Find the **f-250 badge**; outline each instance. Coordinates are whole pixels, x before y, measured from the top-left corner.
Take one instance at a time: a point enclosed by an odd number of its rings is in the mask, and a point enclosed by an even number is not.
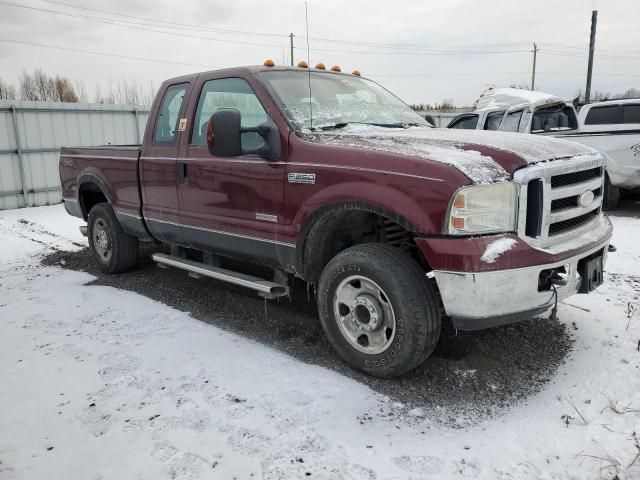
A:
[[[316,178],[316,173],[288,173],[288,182],[290,183],[313,184],[315,184]]]

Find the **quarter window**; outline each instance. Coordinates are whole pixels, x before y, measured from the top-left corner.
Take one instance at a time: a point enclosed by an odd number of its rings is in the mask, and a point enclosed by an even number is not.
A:
[[[172,85],[166,90],[157,118],[155,126],[153,139],[155,143],[167,144],[168,145],[175,143],[179,118],[188,84]]]
[[[508,113],[504,120],[499,128],[501,131],[514,132],[518,132],[519,130],[520,122],[523,114],[523,110],[518,110],[520,111],[512,112]]]
[[[499,112],[493,112],[488,114],[484,126],[484,130],[498,130],[504,113],[504,110]]]
[[[447,128],[462,129],[475,129],[478,121],[478,115],[470,115],[472,116],[467,116],[454,121],[454,123]]]
[[[233,108],[239,110],[241,114],[241,127],[255,127],[267,121],[268,117],[266,112],[251,87],[245,80],[238,78],[227,78],[211,80],[205,82],[199,99],[194,122],[191,140],[192,145],[202,146],[206,145],[206,132],[209,119],[217,110],[224,108]],[[254,132],[242,133],[242,149],[256,149],[264,144],[264,139],[258,134]]]
[[[621,109],[617,104],[612,106],[592,107],[587,114],[585,121],[585,125],[617,124],[621,123]]]

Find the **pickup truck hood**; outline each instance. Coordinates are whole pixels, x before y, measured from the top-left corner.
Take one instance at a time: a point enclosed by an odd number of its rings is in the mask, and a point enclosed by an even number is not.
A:
[[[440,163],[448,164],[462,172],[475,183],[490,183],[510,179],[517,169],[535,163],[586,156],[591,157],[599,155],[596,150],[576,143],[545,137],[505,132],[429,128],[425,127],[415,127],[404,129],[352,124],[340,130],[308,133],[306,138],[317,143],[388,152],[392,154],[416,157]]]

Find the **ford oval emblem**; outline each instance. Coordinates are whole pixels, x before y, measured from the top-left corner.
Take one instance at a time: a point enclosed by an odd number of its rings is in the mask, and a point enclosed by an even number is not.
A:
[[[593,202],[595,198],[594,193],[591,191],[586,191],[580,195],[578,199],[578,203],[581,207],[585,208],[591,205]]]

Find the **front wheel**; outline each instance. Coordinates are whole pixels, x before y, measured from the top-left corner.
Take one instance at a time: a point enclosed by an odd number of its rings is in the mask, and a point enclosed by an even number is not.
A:
[[[342,359],[354,368],[374,376],[386,378],[398,376],[418,366],[433,352],[440,334],[441,324],[436,294],[421,268],[407,255],[397,248],[378,244],[362,244],[345,250],[332,259],[322,273],[319,284],[318,308],[321,322],[330,342]]]
[[[610,210],[614,209],[617,205],[620,197],[620,189],[617,187],[611,184],[608,174],[605,174],[605,182],[603,196],[603,210]]]
[[[130,269],[136,264],[138,249],[138,239],[124,232],[111,206],[107,203],[101,203],[94,206],[91,210],[88,217],[88,232],[89,244],[101,270],[106,273],[120,273]]]

